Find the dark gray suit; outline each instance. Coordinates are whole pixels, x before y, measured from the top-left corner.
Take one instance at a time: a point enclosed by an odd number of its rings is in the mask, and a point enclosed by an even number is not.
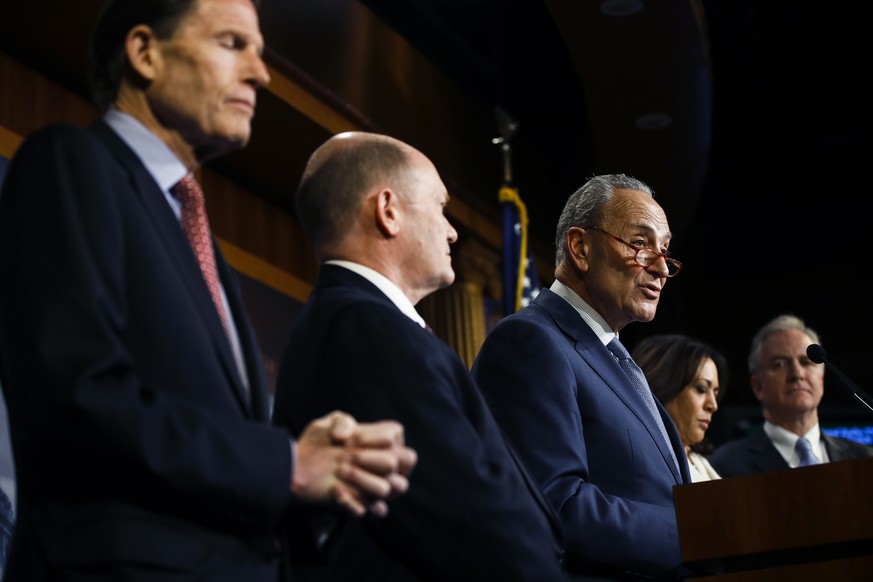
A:
[[[791,468],[760,426],[751,435],[721,445],[708,459],[721,477],[732,477]],[[822,434],[821,437],[831,462],[854,459],[873,457],[873,448],[848,439]]]

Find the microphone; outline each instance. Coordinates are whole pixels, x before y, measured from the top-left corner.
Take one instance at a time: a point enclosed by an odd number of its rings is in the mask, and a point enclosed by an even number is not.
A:
[[[818,344],[811,344],[806,348],[807,355],[811,361],[817,364],[822,364],[827,363],[829,369],[835,373],[838,377],[851,391],[853,396],[873,413],[873,405],[871,405],[873,398],[853,382],[827,359],[827,354],[823,347]]]
[[[808,357],[815,363],[820,364],[825,363],[827,359],[826,353],[822,346],[818,344],[810,344],[807,348],[806,352]]]

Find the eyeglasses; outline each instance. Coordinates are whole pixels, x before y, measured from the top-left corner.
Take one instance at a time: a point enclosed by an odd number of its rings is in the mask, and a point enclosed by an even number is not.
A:
[[[635,252],[634,258],[637,263],[645,267],[652,265],[658,258],[664,258],[668,270],[667,277],[674,277],[681,271],[683,267],[682,263],[670,257],[665,253],[659,253],[651,249],[634,245],[598,227],[588,227],[588,229],[598,231],[625,245]]]

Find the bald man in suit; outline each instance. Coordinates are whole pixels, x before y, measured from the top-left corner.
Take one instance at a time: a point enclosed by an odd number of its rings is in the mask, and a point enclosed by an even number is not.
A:
[[[390,136],[352,131],[328,138],[311,156],[296,195],[296,213],[321,265],[315,288],[294,323],[280,364],[273,421],[295,433],[326,410],[341,408],[366,421],[393,417],[404,424],[407,441],[420,455],[406,495],[390,504],[390,514],[382,521],[338,519],[323,514],[312,517],[313,529],[308,531],[322,553],[308,572],[295,572],[300,580],[399,581],[559,581],[564,579],[560,527],[552,510],[513,456],[463,361],[444,341],[428,331],[415,306],[422,298],[454,282],[451,247],[459,235],[444,214],[450,197],[433,163],[419,150]],[[289,530],[299,532],[303,520],[290,520]]]

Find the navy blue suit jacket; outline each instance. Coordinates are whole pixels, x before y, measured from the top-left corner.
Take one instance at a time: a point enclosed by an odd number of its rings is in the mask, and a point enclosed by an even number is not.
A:
[[[789,469],[790,466],[760,426],[751,435],[724,444],[718,447],[708,459],[721,477],[730,477],[748,475],[757,473]],[[830,462],[873,457],[873,448],[844,438],[823,434],[821,437],[827,452]]]
[[[668,575],[681,565],[679,542],[673,499],[673,486],[691,481],[680,437],[667,413],[658,405],[681,468],[679,472],[652,416],[614,357],[570,304],[550,290],[543,290],[529,306],[502,320],[488,335],[473,366],[474,375],[500,425],[560,516],[565,532],[566,560],[571,573],[619,578],[636,573],[653,576]]]
[[[64,578],[59,574],[96,564],[134,564],[142,567],[141,580],[161,580],[168,575],[210,580],[277,580],[274,527],[288,502],[291,465],[288,434],[269,425],[268,400],[258,348],[241,304],[236,280],[215,245],[218,268],[242,344],[251,393],[249,405],[231,351],[194,254],[162,192],[134,153],[102,120],[87,129],[66,125],[43,129],[25,142],[11,163],[0,200],[0,245],[5,250],[0,266],[0,380],[7,401],[19,495],[15,535],[7,567],[6,582]]]
[[[339,266],[323,264],[314,290],[295,321],[279,369],[273,420],[296,434],[308,421],[336,408],[349,411],[360,421],[397,420],[404,424],[407,443],[418,452],[418,463],[411,476],[409,492],[390,504],[390,514],[383,520],[327,519],[316,515],[313,524],[322,523],[316,534],[331,534],[321,548],[321,562],[307,572],[298,568],[296,579],[341,580],[448,580],[555,581],[566,577],[560,562],[559,524],[534,484],[520,471],[466,366],[449,346],[402,313],[375,285],[356,273]],[[291,525],[298,535],[303,520],[294,519]]]

